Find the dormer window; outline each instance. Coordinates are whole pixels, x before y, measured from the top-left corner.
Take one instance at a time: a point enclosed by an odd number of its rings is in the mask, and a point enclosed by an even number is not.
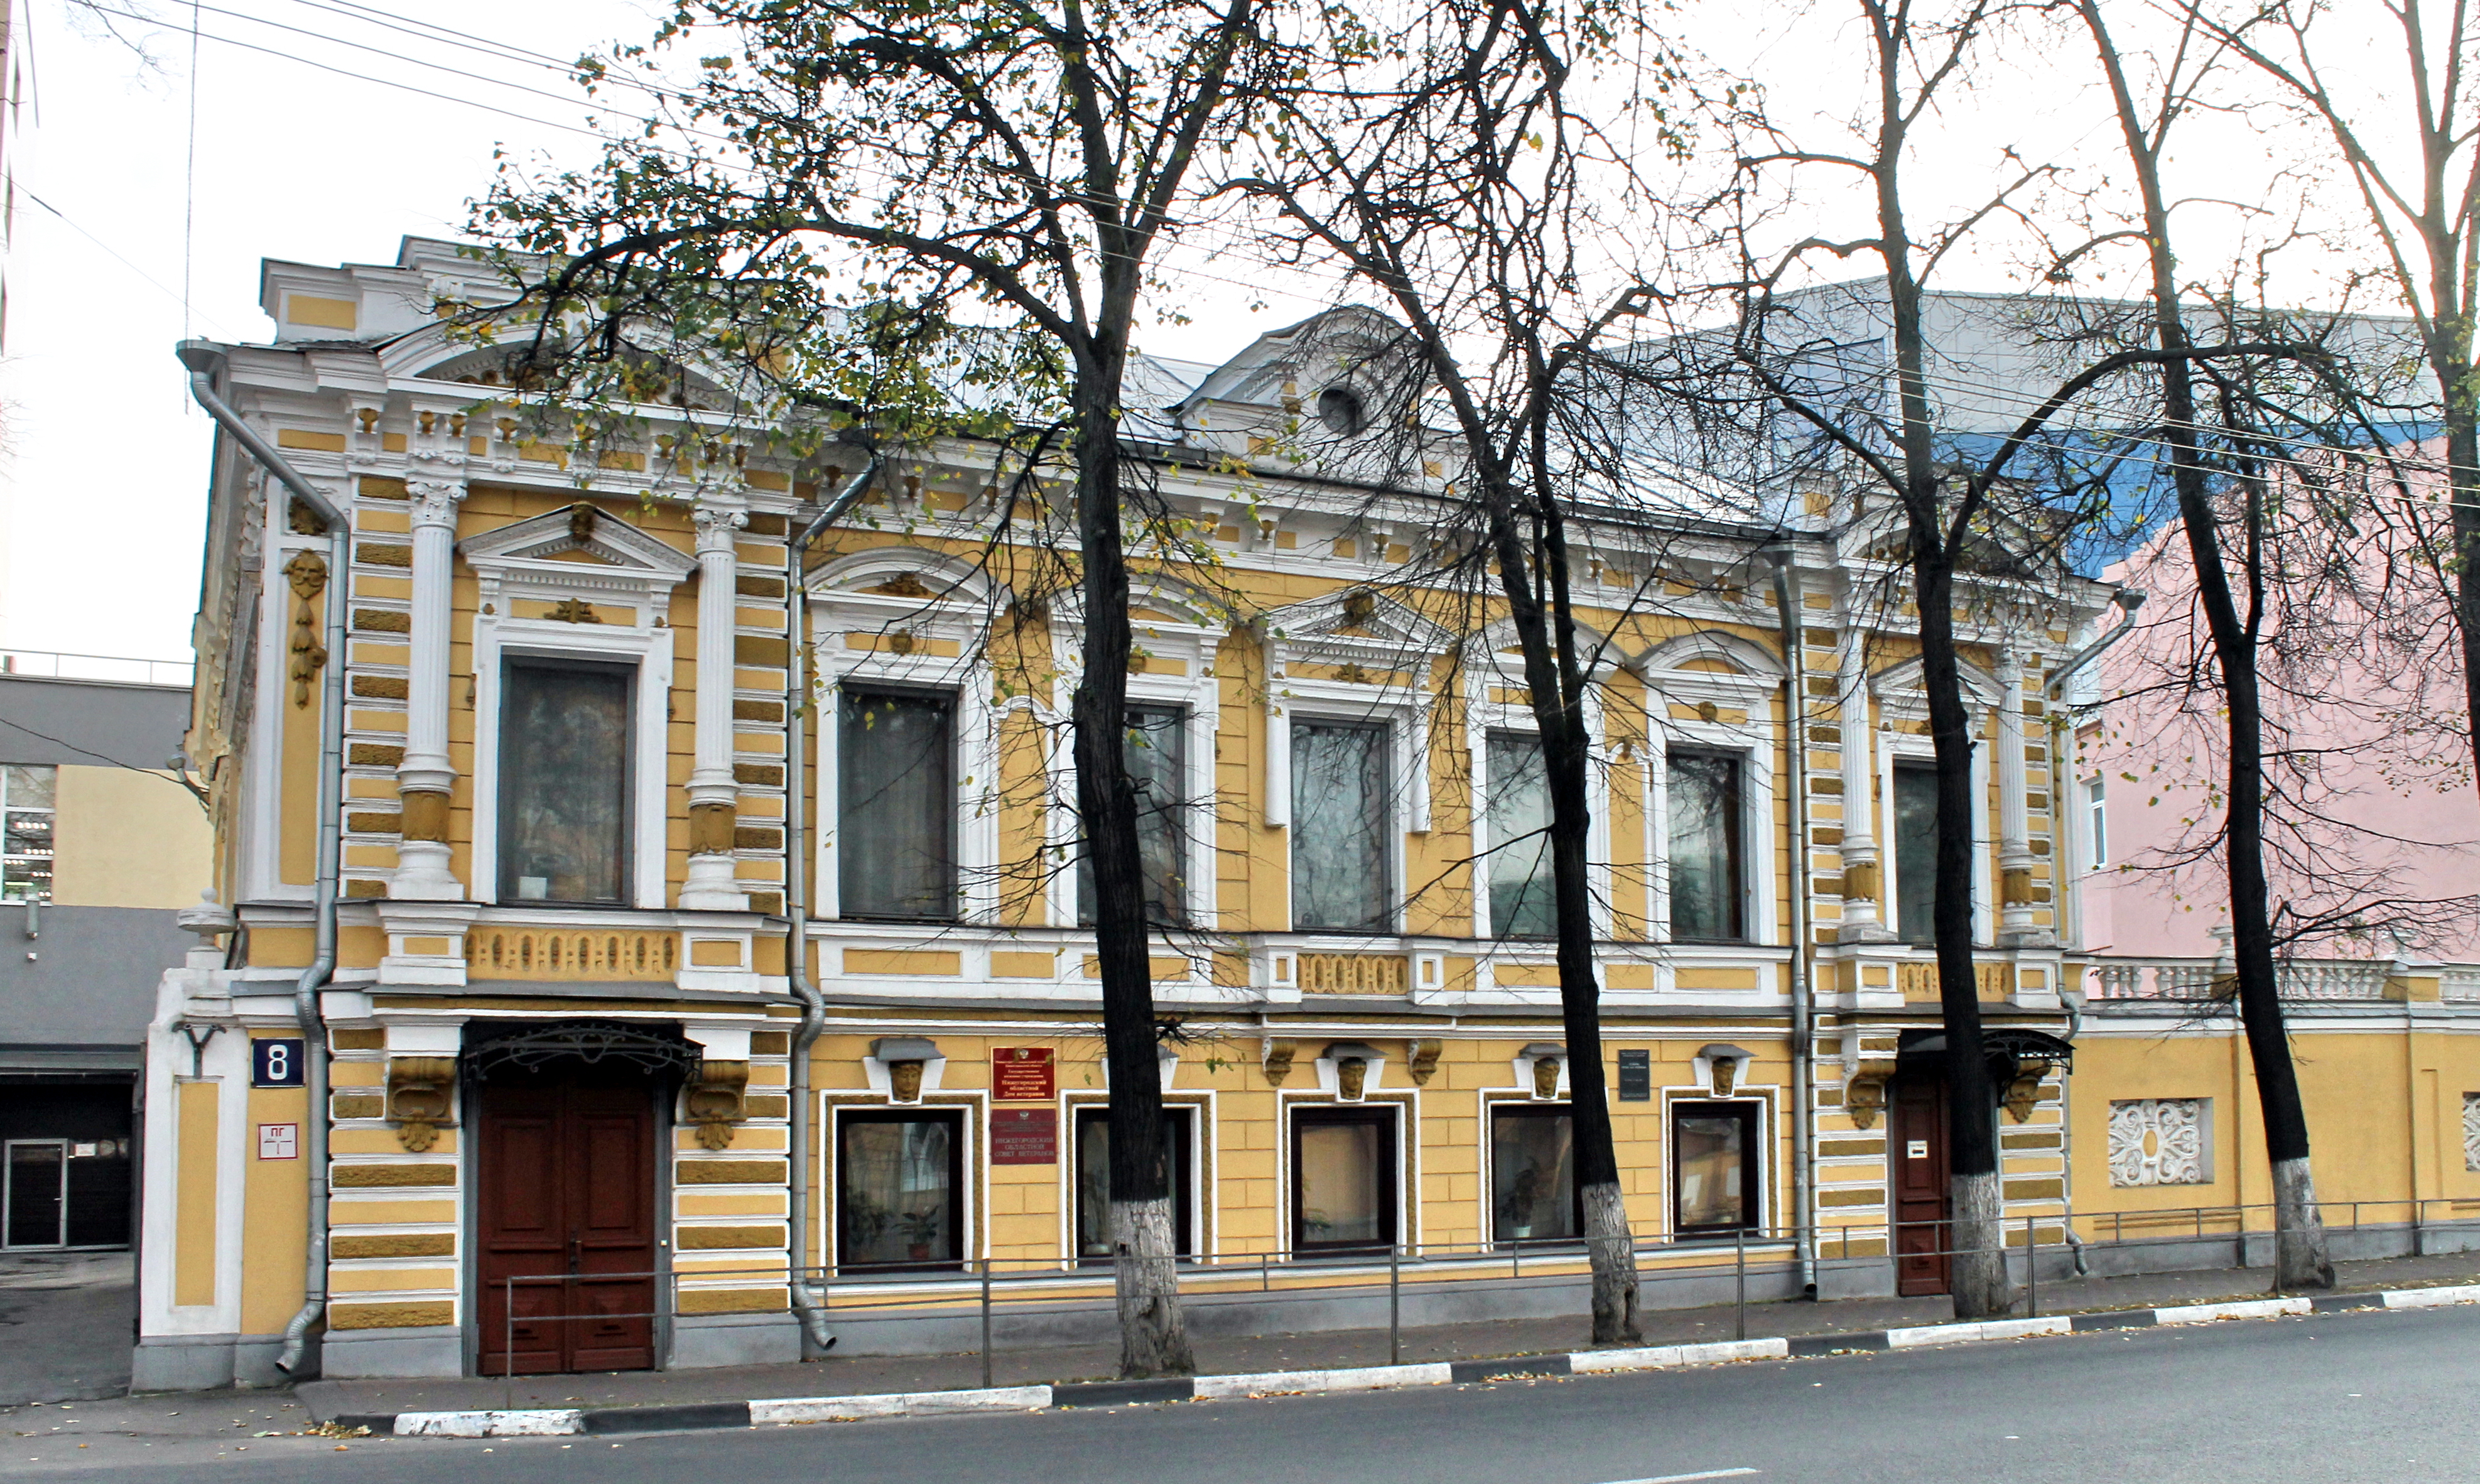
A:
[[[1316,406],[1317,415],[1322,425],[1330,432],[1339,436],[1350,436],[1361,431],[1367,425],[1368,420],[1362,398],[1355,391],[1343,385],[1330,386],[1319,394]]]

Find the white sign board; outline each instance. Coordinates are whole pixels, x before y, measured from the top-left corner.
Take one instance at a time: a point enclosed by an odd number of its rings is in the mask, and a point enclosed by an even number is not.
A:
[[[258,1125],[258,1158],[262,1159],[290,1159],[298,1158],[298,1138],[299,1125],[291,1123]]]

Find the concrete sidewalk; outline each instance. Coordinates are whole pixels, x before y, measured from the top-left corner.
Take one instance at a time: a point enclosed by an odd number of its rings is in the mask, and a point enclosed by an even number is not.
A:
[[[969,1389],[983,1385],[979,1354],[830,1358],[799,1365],[514,1378],[314,1381],[296,1388],[301,1407],[317,1419],[403,1412],[668,1405],[752,1398],[835,1396]],[[2219,1270],[2041,1284],[2039,1301],[2044,1315],[2262,1297],[2271,1280],[2266,1269]],[[1384,1330],[1355,1330],[1197,1341],[1198,1372],[1219,1374],[1387,1365],[1391,1357]],[[1567,1352],[1589,1344],[1589,1322],[1578,1317],[1496,1321],[1404,1330],[1401,1359],[1407,1364]],[[1751,1304],[1746,1312],[1746,1336],[1787,1338],[1950,1322],[1951,1303],[1942,1297]],[[1117,1372],[1116,1345],[1081,1345],[996,1351],[991,1382],[1000,1387],[1111,1379]],[[2340,1263],[2342,1291],[2408,1288],[2480,1280],[2480,1257],[2458,1255]],[[1691,1343],[1737,1338],[1737,1314],[1727,1307],[1649,1312],[1640,1318],[1646,1345]]]

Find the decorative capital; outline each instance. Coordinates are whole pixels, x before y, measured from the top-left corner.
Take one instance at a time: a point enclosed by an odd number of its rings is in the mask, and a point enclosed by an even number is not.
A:
[[[696,534],[696,549],[699,555],[732,552],[737,533],[748,525],[746,510],[713,505],[702,505],[692,513]]]
[[[416,528],[436,527],[452,530],[456,520],[456,508],[466,496],[466,488],[462,482],[412,480],[407,482],[411,509],[411,521]]]

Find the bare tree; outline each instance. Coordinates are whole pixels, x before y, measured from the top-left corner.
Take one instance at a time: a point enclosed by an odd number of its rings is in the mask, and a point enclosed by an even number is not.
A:
[[[1374,396],[1369,421],[1397,464],[1431,463],[1456,496],[1448,522],[1469,530],[1466,573],[1495,573],[1488,606],[1503,610],[1513,632],[1548,803],[1546,836],[1561,1005],[1570,1077],[1575,1170],[1591,1269],[1593,1341],[1618,1343],[1638,1338],[1638,1281],[1612,1129],[1601,1038],[1590,862],[1592,767],[1587,697],[1615,656],[1577,617],[1583,504],[1598,495],[1602,516],[1616,516],[1640,482],[1628,474],[1623,363],[1612,357],[1615,330],[1641,310],[1651,291],[1629,259],[1628,213],[1646,210],[1620,122],[1642,122],[1647,141],[1675,145],[1677,137],[1655,97],[1679,73],[1644,7],[1528,0],[1446,0],[1331,52],[1319,85],[1286,106],[1229,190],[1274,214],[1264,232],[1284,257],[1336,271],[1398,322],[1356,358]],[[1661,565],[1644,558],[1632,611]]]
[[[2459,637],[2466,747],[2480,750],[2480,125],[2472,118],[2472,67],[2480,62],[2480,14],[2462,0],[2433,8],[2417,0],[2387,0],[2382,8],[2400,44],[2371,52],[2353,21],[2374,18],[2376,10],[2274,0],[2234,7],[2208,0],[2185,0],[2180,9],[2186,22],[2256,67],[2326,146],[2325,160],[2359,201],[2381,273],[2413,318],[2420,354],[2431,378],[2428,425],[2441,433],[2452,540],[2447,562]],[[2370,55],[2400,68],[2383,81],[2364,70]]]
[[[2222,440],[2232,499],[2217,502],[2195,393],[2199,375],[2173,240],[2172,206],[2163,189],[2161,164],[2176,123],[2199,103],[2195,91],[2213,60],[2191,26],[2177,37],[2158,65],[2158,95],[2139,98],[2096,0],[2079,0],[2078,8],[2105,75],[2140,201],[2154,347],[2165,353],[2157,366],[2160,421],[2154,435],[2170,456],[2170,477],[2199,604],[2207,621],[2228,729],[2220,837],[2229,897],[2238,1003],[2257,1080],[2276,1200],[2276,1289],[2332,1288],[2335,1277],[2311,1169],[2309,1130],[2281,1004],[2263,837],[2266,811],[2265,723],[2259,660],[2269,616],[2267,558],[2268,444],[2248,389],[2252,367],[2225,363],[2203,372],[2219,379]],[[2235,555],[2223,549],[2226,523],[2237,543]],[[2233,556],[2242,582],[2233,583]]]
[[[1971,783],[1976,726],[1964,690],[1956,612],[2001,595],[2011,604],[2065,583],[2080,540],[2124,521],[2111,497],[2120,453],[2092,434],[2120,427],[2113,415],[2093,426],[2096,400],[2135,368],[2269,354],[2264,345],[2099,346],[2042,327],[2076,316],[2027,298],[2006,325],[1961,326],[1929,314],[1938,269],[2002,224],[2017,226],[2047,268],[2071,263],[2088,245],[2060,248],[2036,208],[2038,194],[2058,190],[2057,169],[1996,147],[1990,195],[1929,228],[1916,224],[1911,201],[1920,150],[1934,117],[1980,82],[1999,42],[2020,39],[2039,18],[2036,8],[1988,0],[1859,0],[1870,98],[1837,145],[1807,145],[1758,98],[1742,98],[1736,119],[1747,138],[1737,181],[1710,206],[1739,245],[1736,328],[1679,336],[1678,345],[1733,359],[1749,391],[1733,401],[1703,392],[1709,411],[1808,429],[1806,450],[1778,430],[1771,438],[1777,480],[1824,491],[1884,498],[1898,531],[1889,552],[1906,568],[1935,763],[1936,805],[1933,921],[1950,1115],[1951,1288],[1959,1318],[2003,1314],[2013,1301],[2003,1257],[1994,1092],[1974,966],[1973,836],[1979,804]],[[1857,182],[1869,222],[1847,239],[1797,230],[1787,248],[1763,247],[1766,190],[1823,174]],[[2012,373],[2023,389],[1992,398],[1937,369],[1971,362],[1972,348],[1947,339],[1974,334],[2037,343],[2041,353]],[[1854,260],[1880,268],[1884,279],[1844,293],[1866,325],[1833,310],[1827,291],[1795,291],[1816,264]],[[1879,334],[1892,352],[1882,368],[1871,359]],[[1984,426],[1957,426],[1957,411],[1969,408]]]
[[[1091,866],[1110,1088],[1110,1189],[1124,1375],[1181,1373],[1194,1367],[1180,1311],[1135,795],[1125,760],[1130,520],[1127,441],[1122,427],[1133,344],[1160,248],[1180,231],[1200,148],[1245,127],[1251,100],[1288,73],[1254,0],[1070,0],[1058,9],[1005,5],[968,16],[874,0],[785,6],[761,0],[693,0],[666,21],[653,44],[581,65],[587,84],[606,93],[635,85],[654,114],[588,169],[536,178],[510,168],[476,220],[504,245],[551,263],[508,307],[537,316],[536,352],[591,393],[645,401],[646,343],[733,358],[779,389],[777,403],[861,430],[909,411],[916,430],[1046,425],[1066,477],[1049,515],[1073,529],[1081,625],[1072,728],[1079,819]],[[675,80],[664,66],[692,45],[701,50],[692,79]]]

